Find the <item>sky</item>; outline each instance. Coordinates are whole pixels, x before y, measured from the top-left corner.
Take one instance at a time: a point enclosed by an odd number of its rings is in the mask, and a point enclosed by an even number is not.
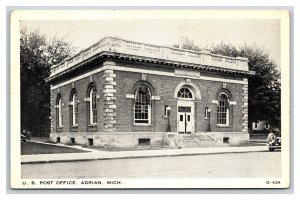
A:
[[[280,51],[281,47],[280,40],[280,21],[277,19],[257,19],[252,19],[114,19],[92,20],[31,20],[21,21],[21,29],[26,28],[29,30],[39,29],[41,33],[45,34],[48,39],[55,36],[63,37],[68,41],[72,42],[73,46],[77,47],[79,51],[90,46],[107,36],[112,36],[134,41],[166,46],[170,46],[181,41],[183,36],[193,40],[195,44],[201,48],[222,42],[231,44],[237,46],[243,45],[245,43],[251,45],[255,45],[269,52],[270,57],[274,59],[278,66],[280,65]]]

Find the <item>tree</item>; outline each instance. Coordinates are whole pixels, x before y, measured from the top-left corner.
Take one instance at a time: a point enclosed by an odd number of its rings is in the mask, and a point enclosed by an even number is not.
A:
[[[201,51],[201,49],[196,45],[195,44],[193,40],[188,38],[187,36],[183,36],[183,38],[182,36],[178,44],[173,44],[172,47],[177,48],[187,49],[188,50]]]
[[[265,121],[274,127],[280,127],[281,115],[281,92],[280,73],[277,69],[277,65],[270,57],[268,52],[260,48],[255,45],[250,46],[246,44],[238,48],[230,44],[220,43],[221,44],[213,45],[208,48],[202,48],[209,51],[214,54],[217,54],[234,57],[244,57],[248,58],[249,62],[249,70],[253,71],[257,74],[248,78],[248,119],[248,127],[250,128],[252,122]],[[188,44],[182,47],[190,47],[186,49],[195,50],[193,40],[189,40]]]
[[[50,74],[50,67],[62,61],[75,52],[75,48],[71,47],[71,43],[67,42],[62,38],[55,37],[49,40],[37,30],[29,32],[25,29],[21,30],[20,47],[20,56],[21,78],[21,128],[30,130],[33,134],[38,133],[41,131],[49,131],[50,125],[49,119],[50,115],[50,86],[44,81]]]
[[[268,52],[260,48],[255,45],[250,46],[245,44],[237,49],[233,45],[221,43],[221,44],[214,46],[213,45],[209,52],[216,54],[221,54],[226,56],[239,57],[244,57],[248,58],[249,62],[249,70],[255,71],[256,75],[249,77],[248,82],[249,91],[248,96],[249,121],[248,126],[251,127],[251,123],[259,121],[265,121],[274,127],[280,127],[281,113],[281,93],[280,74],[278,70],[277,71],[277,66],[273,59],[271,59]]]

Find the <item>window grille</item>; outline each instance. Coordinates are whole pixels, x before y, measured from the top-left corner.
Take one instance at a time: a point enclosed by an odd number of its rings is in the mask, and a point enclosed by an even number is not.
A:
[[[191,89],[189,89],[185,87],[181,88],[178,92],[178,93],[177,97],[180,98],[193,98],[193,96],[190,90]]]
[[[58,109],[57,107],[58,111],[58,122],[57,123],[59,127],[62,127],[63,125],[63,120],[62,105],[62,97],[59,97],[58,102],[58,107],[57,105]]]
[[[149,88],[145,85],[140,85],[137,89],[135,96],[134,116],[134,122],[137,124],[150,124],[151,122],[151,99],[150,101],[151,96]]]
[[[97,95],[95,87],[92,87],[90,90],[90,107],[89,105],[90,109],[90,124],[96,124],[97,122]]]
[[[227,95],[223,94],[222,93],[219,97],[218,105],[217,118],[217,124],[220,125],[229,125],[229,100]]]
[[[74,93],[72,97],[72,125],[74,126],[78,125],[78,97],[76,93]]]

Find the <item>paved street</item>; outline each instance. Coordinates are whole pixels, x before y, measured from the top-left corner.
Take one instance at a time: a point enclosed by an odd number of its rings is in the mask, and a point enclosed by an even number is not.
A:
[[[203,155],[187,156],[159,157],[131,159],[97,160],[90,161],[74,162],[45,163],[43,164],[22,164],[22,178],[252,178],[275,177],[280,177],[280,172],[281,152],[267,152],[234,153]]]

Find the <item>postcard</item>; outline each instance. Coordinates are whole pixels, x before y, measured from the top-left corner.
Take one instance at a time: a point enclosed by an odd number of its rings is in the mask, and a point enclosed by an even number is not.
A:
[[[289,11],[285,10],[236,10],[14,10],[11,14],[10,42],[11,46],[10,69],[11,120],[10,145],[11,188],[22,189],[80,189],[84,188],[105,189],[230,188],[288,188],[290,184],[290,43]]]

